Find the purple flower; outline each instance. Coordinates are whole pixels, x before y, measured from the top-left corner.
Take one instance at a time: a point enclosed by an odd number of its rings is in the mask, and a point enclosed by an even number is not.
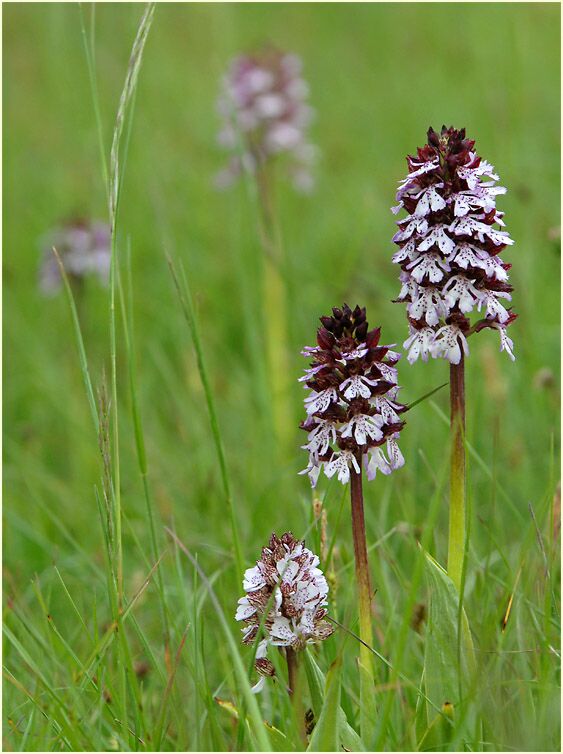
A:
[[[469,355],[467,336],[484,328],[499,329],[502,347],[513,361],[512,342],[505,330],[517,317],[505,303],[511,300],[512,286],[507,282],[510,265],[501,260],[500,255],[513,241],[504,228],[503,213],[496,209],[496,197],[507,192],[505,188],[497,185],[498,178],[493,167],[474,152],[474,141],[465,138],[465,130],[444,127],[439,135],[431,127],[428,132],[428,143],[413,156],[408,156],[409,175],[400,182],[396,198],[399,203],[391,210],[396,214],[403,208],[408,216],[397,221],[399,229],[392,239],[399,247],[392,260],[401,266],[399,302],[406,303],[410,334],[404,344],[410,364],[418,358],[444,358],[454,364],[459,363],[462,354]],[[476,310],[485,316],[472,324],[469,315]]]
[[[262,677],[252,690],[256,692],[260,691],[264,683],[264,677],[275,675],[274,665],[266,658],[268,646],[289,647],[297,652],[307,645],[324,640],[333,633],[333,626],[325,620],[328,589],[328,585],[322,571],[318,568],[319,558],[306,548],[303,541],[296,540],[288,531],[280,538],[272,534],[268,546],[262,549],[261,556],[255,566],[245,571],[243,585],[246,595],[239,599],[235,619],[244,622],[242,643],[250,644],[256,639],[262,620],[265,636],[257,646],[255,667]]]
[[[296,189],[307,192],[313,188],[311,168],[316,156],[316,149],[308,140],[307,132],[314,113],[308,102],[309,88],[301,76],[302,65],[300,57],[269,48],[256,55],[242,55],[235,58],[222,82],[222,92],[217,102],[218,111],[223,120],[223,126],[218,136],[218,143],[233,154],[227,168],[218,175],[216,181],[219,188],[230,186],[244,170],[254,172],[278,155],[286,155],[290,176]]]
[[[39,287],[45,295],[55,295],[61,287],[62,281],[58,264],[53,252],[53,247],[57,250],[68,276],[71,280],[80,280],[92,274],[96,275],[102,284],[108,285],[111,256],[111,238],[109,225],[98,221],[76,219],[52,230],[41,239],[42,256],[39,273]]]
[[[398,390],[396,364],[400,357],[390,346],[379,345],[380,328],[369,331],[365,310],[357,306],[353,311],[345,303],[342,309],[333,308],[333,316],[320,317],[322,325],[317,332],[317,346],[304,348],[303,355],[314,360],[301,379],[310,393],[304,400],[307,417],[300,425],[307,433],[308,442],[302,447],[310,453],[308,467],[300,473],[307,473],[315,487],[321,468],[328,478],[335,476],[345,485],[350,479],[350,468],[359,474],[363,462],[369,479],[373,479],[378,469],[385,474],[403,465],[404,460],[396,442],[404,423],[400,416],[407,408],[397,401]],[[386,445],[387,459],[382,447]]]

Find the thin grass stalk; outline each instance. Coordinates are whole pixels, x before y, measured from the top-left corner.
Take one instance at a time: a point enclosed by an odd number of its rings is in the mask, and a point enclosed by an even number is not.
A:
[[[373,704],[375,675],[372,655],[369,647],[373,647],[372,612],[372,591],[367,550],[363,498],[362,471],[362,459],[359,455],[358,462],[360,471],[351,470],[351,480],[350,484],[352,524],[355,561],[355,569],[359,606],[359,635],[362,642],[360,646],[360,708],[361,730],[362,735],[366,736],[366,728],[371,729],[375,721],[367,722],[365,713]]]
[[[159,559],[158,547],[152,502],[148,480],[148,466],[145,447],[142,420],[137,398],[135,346],[134,342],[133,319],[133,294],[131,268],[131,256],[129,244],[127,258],[127,285],[129,308],[126,304],[121,280],[118,276],[119,290],[126,351],[128,360],[132,416],[133,420],[138,464],[143,486],[143,491],[148,522],[152,557],[154,563]],[[156,573],[156,580],[159,596],[166,654],[168,657],[170,637],[168,614],[165,598],[164,585],[161,572],[159,568]]]
[[[123,567],[119,445],[119,426],[117,404],[116,313],[115,298],[117,270],[118,270],[116,229],[120,192],[124,174],[120,169],[120,144],[129,105],[135,92],[145,44],[154,17],[154,4],[150,3],[146,7],[133,45],[124,85],[120,99],[113,135],[110,158],[109,195],[109,210],[111,233],[110,300],[110,347],[113,445],[113,468],[116,544],[118,600],[118,609],[122,610],[123,600]]]
[[[450,505],[448,555],[448,573],[459,593],[461,591],[462,579],[465,556],[466,540],[466,468],[465,445],[465,378],[464,357],[462,353],[459,364],[450,364],[450,418],[451,440],[450,473]]]
[[[180,281],[171,258],[167,257],[168,263],[179,299],[190,333],[196,356],[198,370],[204,391],[214,441],[218,460],[226,506],[229,514],[237,572],[237,581],[242,580],[244,570],[240,537],[234,507],[222,438],[217,417],[212,389],[208,376],[190,288],[183,267],[181,266],[182,277]]]
[[[116,294],[118,271],[117,222],[120,194],[123,178],[123,170],[120,163],[121,151],[121,140],[126,118],[135,93],[145,45],[154,15],[154,3],[148,3],[143,13],[133,45],[125,80],[119,103],[113,134],[110,156],[109,189],[108,193],[111,236],[110,297],[109,305],[112,420],[112,460],[113,514],[115,530],[115,569],[117,577],[117,610],[114,617],[119,636],[117,657],[120,681],[120,691],[121,711],[123,724],[128,732],[127,673],[132,677],[134,673],[122,622],[124,600],[123,589],[123,557],[121,496],[119,442],[119,422],[117,392]],[[136,736],[131,743],[136,744]]]
[[[98,433],[99,423],[98,414],[95,397],[89,370],[87,357],[77,308],[70,283],[60,256],[56,249],[53,246],[53,251],[58,265],[70,308],[79,356],[80,365],[92,419],[96,433]]]
[[[211,583],[194,556],[178,538],[173,531],[166,527],[166,531],[177,546],[188,558],[193,566],[197,571],[201,580],[205,586],[210,600],[216,612],[219,623],[225,635],[225,640],[233,660],[235,674],[239,683],[239,687],[249,712],[249,719],[245,717],[246,722],[252,721],[251,732],[260,751],[272,751],[270,744],[257,702],[256,697],[252,692],[248,679],[248,675],[239,654],[238,648],[232,635],[231,628],[227,620]]]

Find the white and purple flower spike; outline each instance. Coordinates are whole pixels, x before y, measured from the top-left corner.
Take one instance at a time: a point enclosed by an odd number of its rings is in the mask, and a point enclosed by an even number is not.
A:
[[[333,626],[325,619],[328,591],[328,583],[319,567],[319,558],[305,546],[303,541],[297,540],[288,532],[279,537],[273,534],[255,566],[246,570],[243,585],[246,595],[239,599],[235,619],[244,622],[242,643],[251,644],[256,640],[262,623],[264,636],[257,645],[255,667],[261,677],[251,690],[257,694],[264,686],[265,678],[275,676],[274,664],[267,658],[268,647],[275,646],[300,651],[308,645],[325,640],[333,633]]]
[[[315,113],[308,103],[309,88],[301,74],[302,65],[298,56],[271,47],[253,55],[241,55],[233,59],[227,74],[222,80],[222,90],[216,107],[223,122],[217,142],[232,154],[229,164],[216,178],[217,188],[227,188],[245,171],[253,173],[279,155],[285,155],[289,175],[296,190],[307,193],[312,190],[314,183],[312,169],[317,157],[317,148],[308,140],[308,129]]]
[[[416,157],[408,157],[409,174],[399,185],[396,197],[400,204],[391,209],[395,215],[403,208],[408,214],[396,222],[399,228],[393,239],[399,248],[393,256],[393,262],[400,265],[401,289],[397,300],[406,304],[410,335],[404,343],[409,364],[419,359],[444,358],[456,366],[468,354],[467,337],[485,328],[499,329],[502,349],[514,360],[512,343],[505,330],[517,317],[504,303],[511,300],[512,288],[507,280],[510,265],[501,260],[500,254],[514,242],[504,228],[503,213],[496,210],[496,197],[507,192],[504,187],[496,185],[498,177],[492,166],[474,152],[474,141],[465,138],[465,131],[443,126],[440,134],[429,128],[428,143],[417,151]],[[484,318],[471,321],[471,314],[484,310]]]
[[[367,467],[368,478],[372,478],[377,467],[386,474],[401,466],[403,458],[396,443],[404,423],[400,416],[407,408],[397,401],[398,386],[396,364],[401,356],[388,345],[380,345],[380,328],[368,331],[365,309],[357,307],[353,311],[346,304],[340,309],[334,307],[332,316],[320,318],[322,325],[317,334],[317,346],[305,348],[302,353],[313,360],[301,380],[310,393],[304,400],[307,418],[300,426],[308,432],[308,442],[301,447],[309,452],[308,466],[301,473],[308,474],[314,487],[322,470],[327,478],[335,476],[343,484],[349,483],[353,473],[360,474],[362,463]],[[386,459],[380,447],[386,445],[391,461]]]
[[[111,253],[111,237],[109,224],[98,221],[79,218],[71,220],[47,233],[40,241],[42,255],[39,273],[39,286],[42,293],[48,296],[56,295],[62,285],[61,273],[53,251],[53,246],[61,258],[65,271],[70,281],[79,282],[90,276],[95,276],[103,285],[107,285],[109,280]]]

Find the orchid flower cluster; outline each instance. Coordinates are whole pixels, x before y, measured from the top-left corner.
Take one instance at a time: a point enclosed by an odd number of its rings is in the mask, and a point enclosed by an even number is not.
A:
[[[267,658],[268,646],[288,647],[296,651],[304,649],[306,645],[324,640],[333,633],[333,626],[325,620],[328,589],[327,581],[319,567],[319,558],[306,548],[303,541],[297,540],[288,532],[279,537],[272,533],[268,546],[262,549],[261,557],[252,568],[247,569],[244,575],[243,585],[246,595],[239,599],[236,620],[244,621],[243,643],[251,645],[257,636],[262,622],[265,636],[257,646],[255,667],[261,677],[253,689],[256,693],[263,687],[265,677],[275,675],[274,665]]]
[[[282,52],[276,49],[268,49],[256,55],[241,55],[234,59],[223,81],[223,90],[218,100],[217,107],[224,124],[218,136],[219,144],[233,153],[227,168],[217,176],[217,185],[221,188],[228,187],[246,170],[253,173],[277,155],[285,154],[289,163],[289,173],[297,190],[308,191],[314,186],[311,168],[316,156],[316,149],[308,140],[307,131],[313,116],[313,110],[308,103],[309,88],[301,75],[302,63],[297,55]]]
[[[513,343],[505,331],[517,316],[502,303],[511,300],[512,286],[507,282],[510,266],[499,256],[513,241],[507,232],[494,226],[504,227],[503,212],[496,210],[496,197],[507,192],[505,188],[496,184],[499,178],[493,166],[475,153],[473,140],[465,138],[465,131],[443,126],[440,134],[429,128],[428,143],[417,151],[417,156],[407,156],[409,175],[400,182],[396,197],[399,202],[392,210],[396,214],[403,208],[408,215],[397,222],[399,229],[392,239],[399,247],[392,260],[401,266],[400,280],[402,287],[397,301],[406,302],[410,334],[404,345],[408,352],[408,362],[413,363],[419,356],[424,360],[441,357],[456,365],[468,353],[467,336],[484,328],[498,329],[502,348],[514,361]],[[484,317],[472,325],[468,315],[475,310],[484,311]]]
[[[55,295],[62,285],[61,273],[56,259],[53,253],[53,247],[57,250],[67,274],[71,280],[81,280],[90,275],[96,275],[102,284],[107,285],[109,278],[111,255],[111,237],[109,225],[103,222],[80,219],[76,219],[52,230],[40,240],[42,256],[39,274],[39,286],[44,295]]]
[[[342,308],[333,308],[332,315],[320,317],[322,326],[317,333],[317,345],[303,349],[302,354],[312,359],[312,363],[300,380],[310,392],[304,402],[308,418],[299,426],[308,432],[308,442],[302,447],[309,452],[309,465],[302,473],[307,473],[315,487],[321,468],[329,479],[335,474],[344,485],[349,481],[351,467],[359,475],[361,462],[365,463],[368,479],[373,480],[378,469],[387,475],[405,463],[397,442],[404,423],[400,416],[407,408],[397,401],[398,390],[396,364],[400,357],[389,345],[380,345],[380,327],[369,331],[365,308],[356,307],[353,311],[345,303]],[[388,459],[381,448],[385,443],[387,447]]]

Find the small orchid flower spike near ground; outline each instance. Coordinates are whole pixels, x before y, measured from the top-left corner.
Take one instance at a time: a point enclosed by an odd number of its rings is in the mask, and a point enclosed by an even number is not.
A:
[[[304,542],[297,539],[288,531],[280,537],[272,534],[268,546],[263,548],[261,555],[255,566],[246,570],[243,582],[245,594],[238,602],[235,619],[244,622],[242,643],[253,644],[263,623],[264,636],[258,643],[255,666],[261,677],[252,690],[256,692],[261,690],[267,677],[275,675],[274,665],[267,657],[268,649],[273,645],[285,649],[288,666],[290,694],[295,689],[298,653],[308,645],[325,640],[333,633],[333,627],[325,618],[327,611],[328,584],[319,566],[319,558],[306,548]]]
[[[396,214],[405,209],[407,216],[397,221],[399,228],[392,239],[399,247],[392,260],[401,266],[400,280],[402,285],[397,302],[406,303],[410,334],[404,344],[410,364],[420,358],[443,358],[450,362],[451,446],[450,507],[448,571],[457,588],[461,588],[466,541],[465,468],[465,391],[464,360],[469,354],[468,337],[484,329],[498,330],[501,349],[514,361],[513,343],[506,331],[517,315],[504,305],[511,300],[512,287],[507,280],[510,267],[500,256],[513,241],[504,229],[504,213],[496,209],[497,197],[505,193],[493,166],[474,152],[474,141],[466,138],[465,131],[443,126],[439,134],[430,127],[427,144],[407,159],[409,174],[400,182],[396,197],[399,203],[392,210]],[[473,323],[470,315],[479,312]]]
[[[85,277],[96,275],[102,284],[107,285],[109,278],[111,250],[110,228],[106,223],[77,218],[49,232],[39,240],[42,254],[39,273],[39,288],[46,295],[51,296],[57,293],[61,287],[62,281],[60,270],[53,252],[53,247],[57,250],[70,281],[79,284]]]
[[[408,408],[398,401],[397,362],[401,356],[388,345],[380,345],[380,328],[369,330],[365,309],[357,306],[352,310],[346,304],[341,308],[334,308],[331,316],[320,317],[321,325],[317,332],[317,345],[305,348],[302,353],[312,361],[301,379],[309,393],[304,402],[307,417],[300,425],[307,433],[307,443],[302,447],[309,452],[309,464],[302,473],[307,473],[315,487],[321,468],[329,479],[335,475],[343,485],[350,482],[352,523],[359,602],[360,630],[360,663],[361,729],[369,741],[374,723],[374,669],[370,648],[373,644],[371,617],[372,593],[367,550],[363,503],[362,473],[365,468],[368,480],[373,480],[378,470],[385,475],[404,465],[404,459],[398,445],[399,436],[404,424],[401,416]]]
[[[221,188],[229,186],[246,170],[253,173],[266,163],[281,155],[285,156],[289,174],[296,189],[305,192],[312,190],[314,182],[311,170],[316,157],[316,148],[308,141],[308,129],[313,117],[313,110],[308,103],[309,87],[301,75],[302,67],[301,59],[297,55],[283,52],[274,48],[269,48],[253,55],[242,55],[235,58],[222,82],[222,92],[218,100],[217,109],[223,120],[223,125],[218,137],[219,144],[233,154],[227,168],[217,176],[217,185]]]

